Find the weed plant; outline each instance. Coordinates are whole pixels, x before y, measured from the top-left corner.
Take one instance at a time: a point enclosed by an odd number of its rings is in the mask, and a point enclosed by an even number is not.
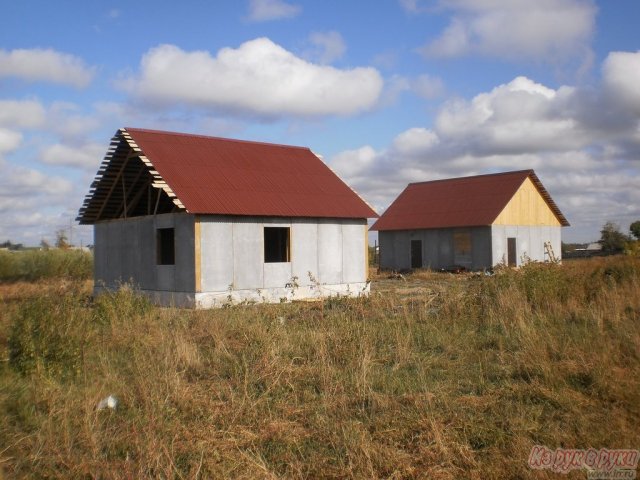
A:
[[[557,478],[557,473],[530,470],[527,461],[532,445],[572,448],[638,448],[640,436],[640,260],[626,257],[565,262],[564,266],[532,264],[518,270],[503,270],[490,277],[420,272],[403,281],[373,277],[371,297],[196,311],[154,307],[129,288],[91,299],[89,282],[55,280],[18,288],[4,285],[0,309],[0,345],[3,350],[0,372],[0,466],[9,478],[412,478],[450,479]],[[96,410],[98,401],[111,393],[119,399],[117,409]],[[585,471],[576,471],[565,478],[585,478]]]

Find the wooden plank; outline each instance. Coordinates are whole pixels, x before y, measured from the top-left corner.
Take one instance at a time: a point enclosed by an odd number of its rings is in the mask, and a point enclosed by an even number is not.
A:
[[[127,218],[128,212],[136,206],[145,190],[144,188],[140,188],[138,192],[135,194],[128,207],[127,207],[125,202],[124,209],[124,218]],[[147,171],[146,166],[142,165],[130,186],[130,189],[133,189],[144,172]],[[118,217],[121,215],[117,215]]]
[[[106,199],[104,200],[100,209],[98,213],[95,218],[97,221],[101,216],[117,184],[119,177],[126,166],[128,161],[128,156],[123,162],[120,168],[116,177],[108,191]]]

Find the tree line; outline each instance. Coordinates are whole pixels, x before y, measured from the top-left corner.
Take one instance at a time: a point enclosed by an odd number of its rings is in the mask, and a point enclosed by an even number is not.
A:
[[[640,220],[632,222],[629,228],[629,234],[625,234],[620,231],[620,227],[613,222],[609,221],[605,223],[600,232],[601,233],[601,237],[599,241],[603,251],[615,253],[616,252],[621,252],[628,248],[630,243],[636,241],[640,241]]]

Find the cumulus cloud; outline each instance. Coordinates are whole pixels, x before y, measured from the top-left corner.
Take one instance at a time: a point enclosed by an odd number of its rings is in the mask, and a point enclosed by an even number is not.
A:
[[[351,115],[373,108],[379,98],[384,82],[376,69],[368,67],[343,69],[313,64],[298,57],[265,37],[243,43],[238,49],[228,48],[221,49],[214,58],[206,51],[187,52],[173,45],[161,45],[148,51],[142,59],[139,73],[122,81],[119,85],[136,98],[157,106],[164,105],[184,104],[239,113],[275,117],[288,115],[296,116]]]
[[[438,136],[432,131],[428,129],[415,127],[405,131],[400,134],[394,139],[393,144],[394,150],[401,154],[409,156],[423,155],[428,153],[431,149],[439,143]]]
[[[327,32],[314,32],[310,34],[309,41],[314,47],[309,56],[316,59],[323,64],[328,64],[342,57],[346,51],[346,45],[342,36],[338,31],[329,31]]]
[[[602,86],[582,87],[564,86],[554,89],[524,77],[518,77],[509,82],[469,99],[459,99],[445,103],[438,112],[432,128],[414,127],[399,133],[386,148],[378,149],[367,146],[344,151],[330,159],[331,166],[381,213],[408,183],[443,178],[534,168],[573,226],[564,233],[569,241],[597,240],[599,228],[608,220],[614,220],[624,227],[640,216],[640,116],[629,112],[637,107],[635,92],[627,80],[627,75],[634,75],[638,54],[621,54],[613,53],[604,61]],[[616,128],[597,120],[603,116],[617,119]]]
[[[421,50],[428,57],[455,57],[470,54],[479,54],[511,60],[517,60],[524,58],[540,61],[562,61],[575,54],[582,55],[587,63],[591,58],[589,44],[595,25],[596,7],[591,0],[541,0],[533,2],[529,0],[442,0],[439,5],[444,9],[452,12],[450,23],[440,35],[426,44]],[[405,8],[411,10],[415,2],[404,0]]]
[[[45,120],[45,109],[37,100],[0,100],[0,126],[5,126],[17,128],[32,128],[37,127],[43,124]]]
[[[296,16],[301,12],[302,8],[298,5],[288,3],[281,0],[250,0],[249,5],[249,9],[248,20],[255,22],[260,22],[288,18],[292,18]]]
[[[629,109],[636,115],[640,115],[640,90],[638,81],[640,78],[640,51],[635,52],[611,52],[606,59],[603,65],[603,81],[608,95],[614,98],[619,105]]]
[[[344,151],[333,157],[332,162],[333,167],[337,169],[340,173],[342,175],[352,178],[367,171],[374,163],[378,154],[371,146],[364,146],[357,149]]]
[[[7,164],[0,180],[0,197],[11,197],[15,199],[21,197],[29,198],[43,194],[47,194],[59,196],[66,194],[72,191],[73,187],[72,183],[66,179],[61,177],[48,175],[40,171],[30,168]]]
[[[76,56],[51,49],[16,49],[11,51],[0,49],[0,77],[14,77],[29,81],[41,81],[68,85],[79,88],[86,87],[92,80],[95,73],[95,69],[86,65],[83,60]]]
[[[483,152],[516,153],[523,151],[535,152],[551,150],[562,151],[571,148],[579,148],[590,142],[590,137],[568,107],[577,94],[575,89],[570,87],[562,87],[557,90],[550,89],[525,77],[518,77],[507,84],[495,88],[490,92],[478,95],[470,101],[460,100],[448,102],[436,117],[436,130],[442,135],[468,149]]]
[[[18,132],[8,129],[0,128],[0,162],[2,159],[2,155],[15,150],[19,147],[22,142],[22,134]]]
[[[92,172],[97,169],[105,153],[105,146],[100,144],[92,143],[77,145],[54,144],[47,146],[41,151],[40,158],[43,163],[51,165],[74,167],[85,169]]]
[[[43,236],[52,234],[60,225],[59,212],[67,208],[74,190],[74,184],[68,179],[32,168],[23,166],[2,158],[3,154],[14,152],[21,146],[21,135],[15,132],[11,136],[11,144],[6,144],[6,131],[0,129],[0,183],[0,238],[9,239],[15,242],[24,242],[31,245],[37,244]],[[68,214],[65,218],[65,224],[71,218]],[[75,203],[80,200],[74,198]]]

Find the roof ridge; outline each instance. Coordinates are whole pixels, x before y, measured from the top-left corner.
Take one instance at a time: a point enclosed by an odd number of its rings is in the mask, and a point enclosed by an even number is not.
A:
[[[189,137],[196,137],[205,139],[226,141],[231,142],[244,143],[254,145],[259,145],[297,149],[307,150],[311,151],[309,147],[283,144],[268,142],[264,142],[216,136],[214,136],[201,134],[178,132],[150,129],[131,127],[124,127],[120,129],[132,133],[138,132],[156,134]]]
[[[533,169],[525,169],[521,170],[501,172],[464,176],[466,177],[453,177],[433,180],[429,180],[418,182],[412,182],[407,185],[419,185],[431,183],[447,182],[472,179],[486,177],[492,177],[506,175],[519,174],[525,174],[529,175],[535,171]]]

